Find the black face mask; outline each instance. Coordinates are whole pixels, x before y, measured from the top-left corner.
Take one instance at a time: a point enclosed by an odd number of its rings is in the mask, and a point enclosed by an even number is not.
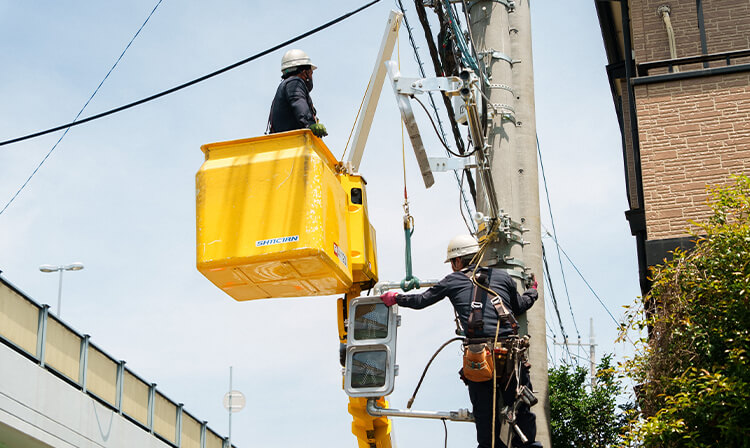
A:
[[[308,79],[303,79],[307,88],[308,88],[308,91],[312,91],[313,89],[313,82],[312,75],[310,75]]]

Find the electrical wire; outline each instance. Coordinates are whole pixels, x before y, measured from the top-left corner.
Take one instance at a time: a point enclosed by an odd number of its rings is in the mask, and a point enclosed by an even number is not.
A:
[[[460,154],[453,151],[449,148],[445,142],[441,137],[439,132],[431,115],[424,104],[415,96],[411,96],[423,109],[431,122],[432,126],[435,131],[439,141],[448,152],[454,156],[458,158],[466,158],[470,157],[474,155],[478,148],[474,147],[474,150],[468,153]]]
[[[603,307],[608,314],[617,325],[621,324],[618,321],[601,298],[595,291],[572,260],[562,247],[558,245],[561,252],[581,278],[594,296]],[[554,237],[547,231],[547,235],[554,240]]]
[[[267,55],[275,51],[326,29],[362,11],[379,2],[381,0],[372,0],[372,1],[354,10],[315,28],[242,60],[210,73],[177,86],[147,97],[119,107],[73,122],[62,125],[42,131],[0,142],[0,146],[3,146],[37,137],[68,128],[86,123],[154,100],[194,85],[219,75]]]
[[[541,154],[539,140],[537,135],[536,141],[537,150],[539,157],[539,162],[541,170],[549,214],[554,235],[553,239],[557,248],[558,261],[559,261],[564,288],[569,306],[570,312],[578,338],[580,339],[580,335],[574,313],[573,314],[572,306],[566,280],[564,267],[563,266],[560,255],[560,248],[557,242],[557,235],[552,212],[547,182]]]
[[[452,29],[456,44],[461,54],[461,58],[465,65],[469,67],[488,84],[490,84],[480,69],[477,61],[471,54],[468,48],[464,34],[460,27],[458,16],[455,12],[450,3],[450,0],[444,0],[446,9],[448,13],[448,21]]]
[[[443,418],[441,420],[443,424],[444,428],[445,438],[444,448],[447,448],[448,444],[448,432],[447,427],[446,420],[447,419]]]
[[[471,222],[475,225],[473,220],[467,220],[467,219],[464,213],[464,207],[462,207],[460,202],[459,203],[459,209],[461,213],[461,216],[468,231],[472,234],[476,233],[476,228],[469,225],[469,222]],[[465,171],[462,169],[459,187],[462,191],[463,188],[463,184],[465,177]],[[459,202],[462,198],[461,195],[459,195]]]
[[[158,0],[147,17],[130,40],[115,62],[79,111],[73,121],[74,122],[79,118],[89,104],[113,71],[122,59],[134,41],[138,36],[162,2],[164,0]],[[65,132],[63,133],[17,191],[0,211],[1,216],[5,211],[25,188],[34,176],[67,134],[70,128],[66,128]]]
[[[479,62],[481,60],[478,56],[474,42],[473,36],[471,28],[471,23],[469,13],[469,8],[467,4],[466,0],[462,0],[462,7],[466,21],[467,25],[468,38],[468,43],[475,59]],[[486,67],[484,67],[484,64],[478,64],[483,76],[487,79]]]
[[[407,403],[407,409],[410,409],[420,388],[428,370],[430,366],[436,357],[446,346],[455,341],[464,340],[464,337],[454,337],[443,343],[434,353],[431,357],[424,369],[419,381],[412,395]]]
[[[542,243],[542,253],[543,263],[546,274],[545,279],[549,288],[550,294],[561,331],[563,338],[563,342],[565,350],[568,354],[569,358],[572,360],[568,343],[568,338],[567,333],[564,328],[559,310],[558,303],[554,289],[552,283],[544,246]]]

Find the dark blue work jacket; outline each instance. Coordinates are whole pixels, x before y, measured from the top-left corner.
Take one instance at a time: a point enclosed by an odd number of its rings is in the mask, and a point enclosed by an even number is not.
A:
[[[271,108],[270,117],[270,132],[273,133],[307,128],[316,122],[315,111],[312,100],[307,87],[302,79],[296,76],[292,76],[282,81],[277,89]]]
[[[436,303],[446,297],[450,300],[457,314],[463,329],[467,329],[475,285],[465,272],[470,275],[475,267],[471,266],[462,271],[454,272],[445,277],[434,286],[421,293],[413,294],[398,294],[396,303],[400,306],[415,309],[421,309]],[[479,268],[487,272],[491,271],[489,287],[501,297],[506,307],[517,317],[527,311],[534,303],[538,296],[537,290],[532,288],[525,291],[522,295],[518,293],[515,281],[504,270],[488,268]],[[494,338],[499,315],[491,302],[493,295],[489,293],[481,294],[481,288],[478,295],[483,304],[483,328],[472,336],[478,338]],[[512,336],[513,332],[510,324],[504,322],[499,329],[498,337]]]

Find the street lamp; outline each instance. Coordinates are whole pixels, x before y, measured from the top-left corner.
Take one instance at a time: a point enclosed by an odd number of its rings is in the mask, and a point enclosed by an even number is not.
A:
[[[62,285],[63,271],[76,271],[80,270],[84,268],[83,263],[78,262],[67,265],[61,265],[57,266],[53,265],[41,265],[38,269],[42,272],[50,273],[59,271],[60,275],[59,276],[58,301],[57,309],[58,317],[61,317],[61,297]]]

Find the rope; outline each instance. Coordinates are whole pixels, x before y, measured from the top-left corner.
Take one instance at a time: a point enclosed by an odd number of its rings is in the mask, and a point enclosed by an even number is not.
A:
[[[419,279],[413,275],[411,245],[411,238],[414,232],[414,218],[410,215],[408,196],[406,170],[405,151],[404,124],[402,119],[401,124],[402,161],[404,188],[404,201],[403,206],[404,212],[403,223],[405,239],[405,276],[399,285],[404,292],[414,289],[420,289],[420,284]],[[397,57],[399,70],[400,72],[400,41],[398,31],[397,32]]]
[[[348,138],[346,143],[345,148],[340,160],[343,161],[347,151],[349,144],[357,123],[365,100],[370,87],[371,79],[368,83],[356,115]]]

